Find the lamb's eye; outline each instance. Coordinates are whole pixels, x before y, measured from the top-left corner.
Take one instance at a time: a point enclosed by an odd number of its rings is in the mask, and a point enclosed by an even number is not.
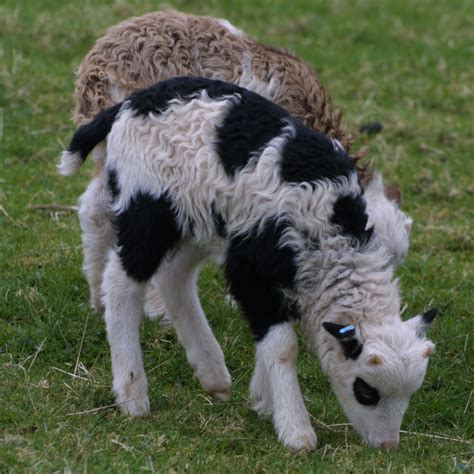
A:
[[[353,390],[355,397],[360,404],[369,406],[373,406],[377,405],[378,401],[380,400],[380,396],[377,390],[373,387],[368,384],[362,379],[357,377],[354,382],[353,386]]]

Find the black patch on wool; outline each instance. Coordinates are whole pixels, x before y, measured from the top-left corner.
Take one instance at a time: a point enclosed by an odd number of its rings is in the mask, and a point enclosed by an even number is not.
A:
[[[95,117],[93,121],[88,124],[81,126],[75,133],[67,149],[70,153],[79,153],[83,161],[85,160],[87,156],[96,146],[99,143],[106,138],[110,131],[117,115],[123,103],[119,103],[107,109],[102,111]]]
[[[232,177],[237,170],[245,166],[254,152],[258,151],[269,141],[280,133],[284,125],[282,118],[289,118],[289,114],[284,109],[253,92],[227,82],[197,77],[178,77],[160,82],[149,88],[135,93],[129,98],[130,108],[134,110],[136,116],[152,113],[159,114],[166,110],[171,100],[191,98],[205,89],[211,99],[217,99],[232,95],[239,94],[224,121],[217,129],[217,151],[227,174]]]
[[[282,152],[281,171],[282,180],[293,183],[310,182],[326,179],[335,180],[342,177],[349,178],[350,174],[354,172],[354,165],[353,161],[345,151],[335,146],[331,139],[320,133],[304,126],[296,120],[291,121],[296,130],[296,136],[288,140]]]
[[[177,247],[182,237],[170,200],[166,195],[157,199],[146,193],[140,193],[132,199],[127,209],[115,217],[114,222],[117,228],[119,253],[123,266],[128,276],[140,282],[148,280],[156,271],[166,255]]]
[[[239,236],[231,238],[227,253],[225,268],[225,274],[230,286],[230,291],[240,305],[248,320],[256,341],[261,340],[271,326],[299,317],[295,308],[285,297],[282,290],[293,288],[296,273],[295,256],[293,251],[288,247],[279,245],[282,234],[288,224],[269,220],[259,233],[256,228],[246,236]]]
[[[107,185],[110,192],[113,200],[114,200],[118,197],[120,190],[119,190],[117,174],[115,170],[113,169],[108,169],[107,172],[108,179],[107,181]]]
[[[217,151],[227,175],[233,177],[238,170],[246,166],[253,154],[264,148],[269,141],[281,134],[282,129],[285,125],[283,119],[288,117],[288,113],[279,106],[250,91],[243,91],[241,100],[233,104],[222,125],[217,128]]]
[[[356,399],[359,403],[365,406],[376,406],[380,399],[380,395],[376,388],[373,387],[368,384],[361,378],[357,377],[353,384],[353,392]]]
[[[216,231],[219,236],[223,238],[227,236],[226,224],[221,214],[216,211],[215,207],[215,203],[212,203],[211,210],[212,217]]]
[[[210,98],[216,99],[238,93],[242,94],[243,89],[233,84],[218,80],[212,80],[207,78],[182,76],[162,81],[146,89],[137,92],[131,95],[129,99],[130,103],[130,108],[134,110],[136,116],[152,113],[159,114],[164,112],[172,99],[191,99],[193,95],[199,93],[203,90],[206,90]]]
[[[353,360],[357,360],[357,359],[362,352],[363,348],[363,344],[361,344],[358,340],[354,339],[353,340],[342,343],[343,344],[344,354],[347,360],[349,358]]]
[[[362,194],[355,197],[350,195],[340,196],[336,201],[334,205],[334,211],[331,218],[331,222],[341,227],[342,233],[351,236],[354,241],[359,244],[362,245],[366,243],[371,239],[374,229],[373,227],[366,230],[366,228],[368,221],[368,216],[366,210],[366,204]]]

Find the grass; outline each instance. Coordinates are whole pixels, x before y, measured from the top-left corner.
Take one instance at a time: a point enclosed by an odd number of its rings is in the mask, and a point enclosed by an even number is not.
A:
[[[2,276],[0,282],[0,472],[125,472],[129,471],[196,472],[473,472],[473,351],[472,336],[474,245],[474,169],[471,158],[473,147],[473,70],[468,61],[472,57],[474,5],[468,1],[372,1],[272,0],[228,2],[221,0],[184,0],[169,2],[106,0],[97,1],[3,0],[0,6],[0,265]],[[317,452],[307,456],[285,450],[277,441],[270,422],[258,419],[248,408],[247,390],[252,368],[253,347],[247,327],[238,313],[224,302],[225,286],[220,270],[207,266],[201,280],[201,294],[207,315],[224,350],[233,379],[233,397],[230,403],[213,402],[202,392],[172,331],[144,320],[143,341],[146,368],[149,375],[152,416],[137,421],[121,416],[112,405],[109,357],[103,322],[88,310],[88,289],[81,271],[80,231],[74,211],[32,209],[41,204],[74,205],[93,171],[89,163],[79,176],[66,180],[57,175],[55,168],[60,150],[74,131],[69,116],[72,107],[73,71],[93,43],[110,26],[131,15],[171,6],[181,10],[227,18],[262,41],[288,46],[314,65],[335,102],[342,109],[349,130],[369,120],[384,123],[382,134],[359,138],[357,146],[367,148],[387,180],[401,185],[405,210],[414,217],[411,251],[399,273],[404,301],[411,315],[435,303],[442,313],[429,335],[438,344],[422,388],[414,397],[403,424],[404,433],[398,452],[384,452],[366,448],[347,423],[317,363],[303,340],[298,375],[320,440]]]

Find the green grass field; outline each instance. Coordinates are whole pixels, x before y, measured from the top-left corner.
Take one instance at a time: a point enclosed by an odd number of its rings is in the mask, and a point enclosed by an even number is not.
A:
[[[474,3],[470,1],[401,0],[397,1],[249,0],[106,1],[0,0],[0,472],[297,472],[474,472],[473,392],[474,386],[472,337],[474,246],[473,85]],[[152,416],[138,420],[122,417],[112,405],[110,363],[103,321],[88,309],[88,287],[81,271],[82,257],[78,221],[74,211],[36,208],[41,205],[75,205],[94,169],[89,162],[78,176],[66,179],[57,175],[56,166],[61,149],[72,135],[71,111],[74,71],[84,55],[106,28],[129,16],[167,7],[226,18],[262,41],[285,46],[313,64],[338,107],[342,108],[349,131],[370,120],[385,124],[381,135],[358,138],[357,147],[366,148],[387,180],[402,187],[404,208],[414,219],[410,253],[399,273],[407,314],[413,314],[436,304],[442,311],[429,335],[437,345],[422,389],[415,394],[404,421],[400,449],[392,453],[367,448],[347,422],[317,362],[302,338],[299,371],[302,389],[319,438],[318,451],[308,455],[288,451],[278,443],[270,421],[260,419],[250,410],[247,397],[253,358],[252,338],[241,315],[225,303],[226,288],[220,270],[210,265],[202,274],[201,291],[204,308],[224,351],[233,379],[233,396],[229,404],[210,400],[194,379],[173,331],[144,320],[142,336],[145,364],[149,378]]]

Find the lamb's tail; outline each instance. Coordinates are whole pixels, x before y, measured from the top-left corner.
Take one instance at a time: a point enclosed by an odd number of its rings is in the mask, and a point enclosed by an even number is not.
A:
[[[106,138],[110,131],[117,115],[123,103],[119,103],[99,113],[92,122],[82,126],[76,131],[67,149],[63,151],[58,169],[59,173],[65,176],[71,175],[78,171],[86,159],[87,155],[102,141]]]

